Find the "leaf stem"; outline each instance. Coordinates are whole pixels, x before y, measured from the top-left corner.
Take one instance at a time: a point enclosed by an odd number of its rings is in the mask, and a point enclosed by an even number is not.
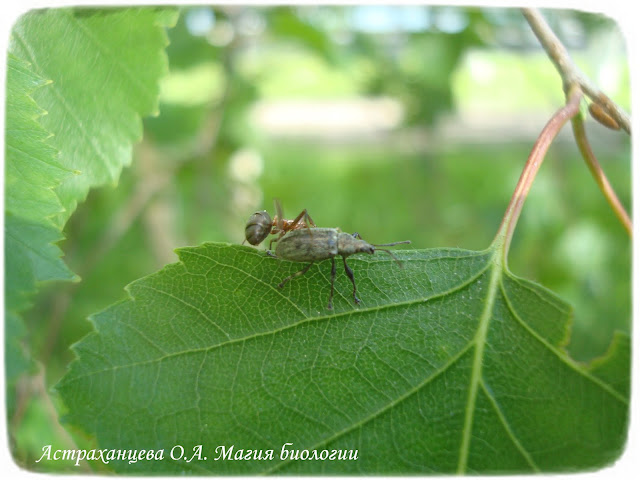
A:
[[[503,250],[503,260],[506,266],[506,258],[516,224],[529,191],[551,143],[568,120],[579,113],[580,101],[582,97],[582,92],[579,87],[575,86],[570,89],[565,106],[557,111],[545,126],[536,141],[528,158],[506,211],[493,244]]]
[[[583,118],[581,112],[572,118],[572,126],[575,139],[581,153],[598,186],[617,217],[631,238],[632,235],[632,223],[628,214],[610,184],[605,174],[595,156],[591,148],[586,135]]]
[[[547,54],[555,66],[562,79],[565,92],[569,90],[570,86],[578,84],[586,96],[603,108],[605,112],[615,119],[622,129],[631,135],[630,119],[626,112],[595,86],[592,81],[583,74],[576,66],[569,55],[566,49],[549,26],[539,11],[535,9],[523,8],[522,13]]]

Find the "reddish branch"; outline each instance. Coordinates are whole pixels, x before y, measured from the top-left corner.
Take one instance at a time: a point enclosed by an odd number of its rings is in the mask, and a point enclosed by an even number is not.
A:
[[[593,101],[597,111],[603,110],[600,117],[611,120],[613,125],[620,127],[630,134],[631,130],[629,117],[619,106],[600,91],[579,71],[571,59],[567,51],[539,12],[533,9],[523,9],[523,14],[537,37],[558,71],[563,81],[563,87],[567,96],[567,106],[572,103],[573,94],[582,97],[582,91]],[[631,237],[632,231],[632,224],[630,218],[608,180],[589,145],[584,128],[582,116],[578,111],[572,115],[572,123],[574,136],[579,149],[598,186],[617,217]]]
[[[567,121],[579,113],[580,103],[582,93],[579,88],[575,88],[570,91],[566,105],[556,112],[545,126],[536,141],[528,158],[506,211],[499,231],[498,236],[504,235],[503,253],[506,257],[513,233],[526,198],[538,171],[544,159],[549,146]]]

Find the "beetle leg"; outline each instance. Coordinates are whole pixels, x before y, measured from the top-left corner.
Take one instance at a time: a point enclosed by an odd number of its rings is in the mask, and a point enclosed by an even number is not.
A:
[[[361,239],[362,241],[362,238],[358,232],[355,232],[352,234],[353,238]]]
[[[300,276],[307,272],[314,262],[311,262],[301,270],[291,275],[283,280],[277,287],[281,288],[288,282],[296,277]]]
[[[331,285],[330,296],[328,305],[328,309],[331,310],[333,309],[332,303],[334,292],[334,284],[336,273],[335,257],[331,257],[332,264],[331,275]]]
[[[356,285],[354,275],[352,270],[348,265],[346,261],[346,257],[343,256],[343,261],[346,273],[353,285],[353,295],[354,301],[357,305],[358,304],[360,303],[360,299],[356,296]]]

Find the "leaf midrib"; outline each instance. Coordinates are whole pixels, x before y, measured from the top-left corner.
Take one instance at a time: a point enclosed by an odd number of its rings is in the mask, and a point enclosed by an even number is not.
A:
[[[471,344],[475,346],[474,356],[470,380],[469,393],[465,413],[465,420],[462,433],[462,439],[459,453],[457,474],[461,474],[465,473],[467,466],[471,433],[473,426],[473,420],[477,395],[477,391],[482,378],[482,362],[488,329],[493,310],[495,299],[500,283],[502,268],[502,264],[500,260],[500,249],[496,249],[493,257],[489,259],[489,263],[491,270],[491,274],[487,292],[487,297],[477,330]]]
[[[363,426],[417,393],[423,388],[444,373],[464,355],[473,345],[473,341],[470,341],[454,356],[447,362],[422,381],[395,399],[364,418],[324,439],[312,446],[307,448],[309,450],[314,450],[349,433],[359,427]],[[277,464],[263,473],[267,474],[273,473],[293,461],[291,460],[286,460]]]

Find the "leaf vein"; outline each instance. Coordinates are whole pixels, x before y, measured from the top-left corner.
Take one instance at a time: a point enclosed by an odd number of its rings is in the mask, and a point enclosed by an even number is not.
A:
[[[68,11],[68,16],[75,25],[95,46],[103,55],[111,60],[112,65],[121,70],[127,78],[127,80],[141,92],[146,102],[153,103],[154,95],[134,73],[129,70],[124,62],[119,61],[119,56],[109,49],[106,45],[101,42],[92,34],[91,30],[74,16],[71,11]]]
[[[368,416],[353,424],[339,431],[308,448],[310,450],[314,450],[339,438],[367,424],[411,397],[444,373],[460,359],[473,345],[473,341],[471,341],[439,369],[435,371],[429,376],[421,382],[394,400],[383,406]],[[262,473],[270,474],[280,469],[292,461],[290,460],[285,460]]]
[[[144,288],[165,296],[178,302],[184,305],[190,309],[195,311],[203,318],[209,323],[222,333],[229,341],[232,338],[215,322],[210,318],[200,309],[196,306],[190,303],[171,293],[154,287],[143,283],[135,285],[138,287]]]
[[[480,385],[483,391],[489,400],[506,432],[517,449],[525,459],[529,465],[537,474],[540,470],[529,453],[520,442],[513,431],[507,419],[494,396],[487,387],[484,379],[481,379]]]
[[[269,287],[273,291],[275,292],[299,311],[305,318],[309,318],[307,314],[294,303],[290,298],[283,294],[281,290],[276,289],[274,286],[253,275],[246,271],[232,265],[217,261],[207,256],[191,250],[182,250],[181,253],[186,253],[204,258],[207,261],[213,262],[217,265],[231,269],[239,272],[256,281],[257,282]]]

